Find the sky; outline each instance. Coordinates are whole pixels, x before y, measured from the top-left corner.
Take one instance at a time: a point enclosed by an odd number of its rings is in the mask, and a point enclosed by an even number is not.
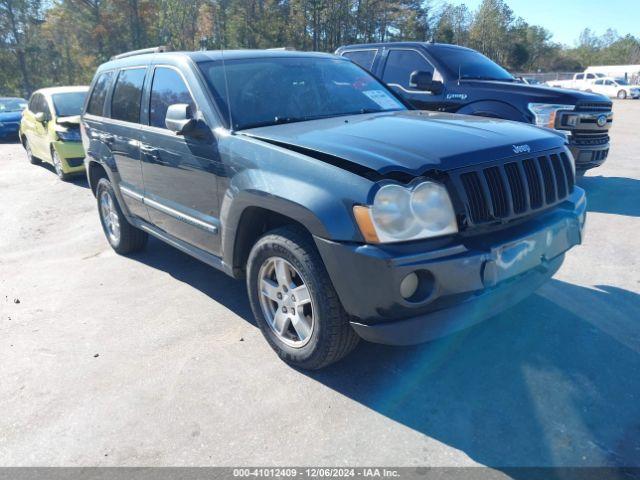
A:
[[[640,9],[637,0],[505,0],[516,16],[522,17],[527,23],[543,26],[553,34],[553,41],[565,44],[569,46],[575,46],[582,29],[589,28],[600,36],[609,28],[613,28],[622,36],[629,33],[640,37]],[[480,4],[482,0],[448,0],[454,4],[465,4],[472,10],[476,10]]]

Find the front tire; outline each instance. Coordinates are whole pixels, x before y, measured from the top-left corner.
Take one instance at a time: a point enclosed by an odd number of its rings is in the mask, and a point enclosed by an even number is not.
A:
[[[105,178],[101,178],[98,183],[96,193],[99,214],[104,233],[111,247],[118,253],[124,255],[138,251],[144,248],[148,240],[148,234],[145,232],[136,228],[129,223],[123,213],[117,201],[111,182]]]
[[[52,162],[56,173],[59,178],[63,181],[68,181],[71,176],[63,172],[63,168],[62,161],[59,155],[55,149],[51,147],[51,152]]]
[[[349,324],[348,316],[340,302],[319,254],[311,238],[302,229],[288,226],[271,231],[260,238],[251,250],[247,265],[247,286],[253,313],[263,334],[270,345],[282,360],[296,367],[312,370],[319,369],[340,360],[356,347],[359,338]]]
[[[620,99],[626,99],[627,95],[627,92],[624,90],[620,90],[617,94],[617,98]]]

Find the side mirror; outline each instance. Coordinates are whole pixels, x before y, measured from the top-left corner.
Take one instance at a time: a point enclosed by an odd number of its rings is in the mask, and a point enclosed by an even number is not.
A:
[[[46,116],[44,112],[37,112],[39,113],[35,113],[34,117],[36,121],[40,123],[44,123],[46,120]]]
[[[433,80],[433,72],[425,71],[415,71],[411,73],[409,82],[410,86],[418,90],[427,91],[434,93],[439,93],[441,90],[443,85],[442,82]]]
[[[166,128],[174,132],[179,135],[186,135],[193,131],[197,123],[193,116],[190,105],[186,104],[174,104],[169,106],[166,116],[165,121]]]

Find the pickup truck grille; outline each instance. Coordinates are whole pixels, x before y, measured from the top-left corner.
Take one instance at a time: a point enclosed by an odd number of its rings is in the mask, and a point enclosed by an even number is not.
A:
[[[481,168],[456,170],[449,175],[464,209],[467,226],[474,226],[498,221],[503,222],[534,213],[560,203],[573,191],[575,181],[569,158],[565,152],[556,152],[544,155],[519,159]]]
[[[609,136],[607,132],[574,132],[571,141],[571,145],[575,144],[577,146],[596,146],[605,145],[609,143]]]
[[[584,111],[588,110],[593,111],[611,111],[612,107],[612,104],[608,102],[579,102],[574,109],[577,111]]]

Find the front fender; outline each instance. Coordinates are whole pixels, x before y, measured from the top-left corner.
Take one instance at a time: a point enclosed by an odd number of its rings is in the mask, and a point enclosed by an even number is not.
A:
[[[220,216],[222,227],[222,243],[225,260],[232,259],[236,234],[245,209],[252,207],[258,207],[281,214],[303,225],[312,235],[336,241],[363,242],[362,237],[353,217],[353,204],[366,203],[372,186],[371,181],[335,166],[293,151],[248,137],[236,137],[226,140],[234,145],[221,145],[223,151],[233,152],[234,170],[223,193]]]

